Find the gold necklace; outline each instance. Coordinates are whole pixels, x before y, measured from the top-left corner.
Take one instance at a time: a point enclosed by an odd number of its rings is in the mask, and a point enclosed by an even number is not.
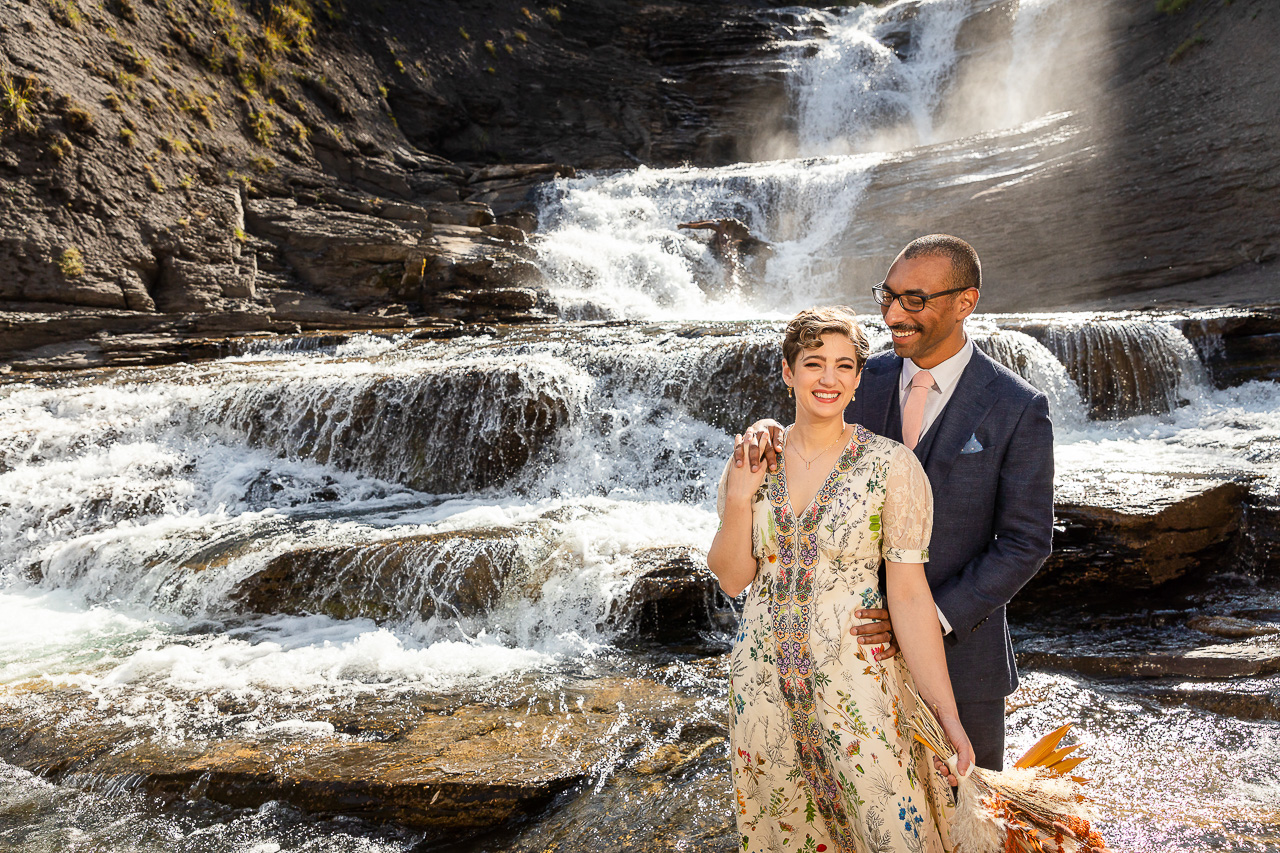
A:
[[[843,437],[849,425],[842,423],[842,430],[835,440],[828,445],[821,451],[810,459],[806,460],[797,448],[795,453],[806,465],[806,470],[811,470],[811,464],[823,455],[839,442]],[[785,451],[785,446],[789,444],[790,430],[789,428],[784,440],[784,453]]]

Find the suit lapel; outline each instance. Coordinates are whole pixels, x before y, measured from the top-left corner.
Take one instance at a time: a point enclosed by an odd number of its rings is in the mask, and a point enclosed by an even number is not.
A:
[[[962,374],[955,390],[936,425],[922,461],[931,482],[938,485],[944,482],[965,444],[997,400],[995,381],[998,375],[990,359],[976,347],[969,363]]]

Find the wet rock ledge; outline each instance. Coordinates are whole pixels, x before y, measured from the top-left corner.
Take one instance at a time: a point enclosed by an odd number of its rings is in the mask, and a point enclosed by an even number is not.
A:
[[[707,717],[697,698],[650,679],[614,677],[567,684],[552,693],[527,692],[518,704],[479,703],[462,698],[408,694],[340,703],[340,708],[284,707],[267,713],[229,701],[222,704],[218,737],[173,739],[98,697],[74,688],[37,683],[0,696],[0,750],[6,761],[57,780],[98,788],[141,789],[165,798],[202,797],[234,807],[253,807],[280,800],[317,815],[344,815],[439,832],[491,828],[540,810],[556,795],[632,756],[642,742],[667,741],[662,754],[675,753],[663,766],[672,766],[708,738],[724,738],[724,727]]]

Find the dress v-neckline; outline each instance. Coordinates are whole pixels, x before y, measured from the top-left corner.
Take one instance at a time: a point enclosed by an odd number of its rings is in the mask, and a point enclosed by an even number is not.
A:
[[[820,495],[827,487],[835,475],[842,459],[857,435],[856,428],[852,429],[849,438],[833,462],[826,476],[808,503],[801,512],[797,513],[792,503],[791,491],[786,475],[785,446],[785,438],[789,437],[792,427],[787,427],[784,439],[784,450],[779,459],[779,470],[778,475],[781,482],[785,507],[792,517],[797,522],[809,513]]]

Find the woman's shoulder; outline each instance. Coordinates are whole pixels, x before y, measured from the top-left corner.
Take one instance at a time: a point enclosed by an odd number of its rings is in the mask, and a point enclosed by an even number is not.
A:
[[[860,425],[854,424],[855,440],[864,445],[864,451],[888,460],[891,467],[923,468],[921,464],[913,451],[900,442],[868,430]]]
[[[868,451],[888,454],[892,454],[897,447],[905,447],[901,443],[883,436],[855,423],[853,427],[853,441],[862,446]]]

